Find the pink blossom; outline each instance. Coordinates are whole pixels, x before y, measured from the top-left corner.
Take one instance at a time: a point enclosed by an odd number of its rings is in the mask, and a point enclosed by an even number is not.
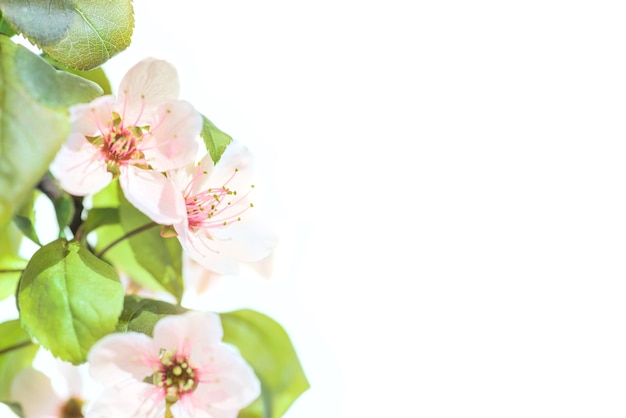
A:
[[[183,211],[187,214],[172,224],[182,246],[191,258],[207,269],[220,274],[231,274],[237,272],[239,264],[258,261],[268,256],[276,244],[276,238],[264,223],[260,222],[255,215],[254,203],[251,199],[254,187],[251,180],[252,174],[252,158],[250,152],[240,144],[232,142],[227,148],[216,166],[208,154],[197,165],[190,165],[183,169],[169,171],[167,175],[179,192],[172,202],[178,212]]]
[[[235,418],[240,410],[257,398],[260,393],[260,384],[252,369],[235,350],[221,342],[223,333],[219,316],[215,314],[191,311],[182,315],[169,316],[158,321],[154,329],[154,339],[142,334],[132,332],[108,335],[93,346],[88,356],[91,375],[105,386],[104,393],[87,413],[87,418],[115,417],[120,418],[164,417],[167,408],[175,418]]]
[[[163,184],[158,182],[162,172],[184,166],[194,160],[199,146],[198,137],[202,123],[201,115],[186,101],[178,100],[179,88],[177,73],[174,67],[165,61],[149,58],[143,60],[130,69],[121,82],[117,98],[111,95],[100,97],[88,104],[79,104],[70,109],[71,132],[68,139],[57,155],[50,168],[63,189],[74,195],[85,195],[95,193],[104,187],[114,178],[119,178],[121,186],[127,199],[158,223],[168,224],[179,216],[167,202],[173,194],[173,189],[160,189]]]

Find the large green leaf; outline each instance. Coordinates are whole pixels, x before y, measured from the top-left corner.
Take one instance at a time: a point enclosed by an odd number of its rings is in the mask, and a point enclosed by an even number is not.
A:
[[[0,0],[0,8],[4,18],[12,24],[14,28],[52,57],[65,64],[80,70],[87,70],[97,67],[129,46],[134,25],[133,12],[131,0],[109,0],[105,1],[91,0]]]
[[[106,335],[114,331],[123,308],[124,290],[114,269],[108,264],[93,255],[80,242],[59,239],[41,248],[34,254],[23,273],[18,292],[18,302],[20,309],[22,324],[39,342],[56,356],[64,360],[77,364],[84,362],[88,351],[94,343]]]
[[[219,129],[205,116],[203,114],[203,126],[200,135],[202,138],[214,164],[217,164],[228,145],[232,141],[232,137]]]
[[[69,132],[69,121],[68,106],[81,102],[87,102],[102,94],[102,90],[96,84],[71,74],[56,70],[39,57],[21,46],[15,44],[7,37],[0,35],[0,191],[0,226],[7,223],[47,170],[56,153],[65,141]]]
[[[31,365],[35,355],[38,349],[38,345],[32,343],[30,336],[21,328],[19,320],[11,320],[0,325],[0,401],[6,401],[10,400],[10,388],[14,377],[23,369]]]
[[[255,402],[249,407],[240,412],[239,418],[280,418],[300,395],[310,387],[294,348],[287,334],[279,324],[269,317],[253,310],[239,310],[233,312],[220,314],[224,331],[224,341],[234,345],[240,350],[241,354],[254,369],[261,382],[262,389],[261,402]]]

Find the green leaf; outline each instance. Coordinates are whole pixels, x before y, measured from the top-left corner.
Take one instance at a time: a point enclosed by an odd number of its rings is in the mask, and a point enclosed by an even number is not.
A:
[[[19,320],[12,320],[0,324],[0,365],[0,401],[8,401],[11,399],[10,392],[10,386],[15,376],[23,369],[30,366],[39,347],[32,342],[30,337],[27,332],[22,329]]]
[[[88,102],[102,93],[101,89],[93,83],[73,75],[57,71],[36,55],[21,46],[14,44],[10,39],[0,35],[0,191],[0,226],[7,223],[45,173],[58,150],[65,141],[69,132],[69,121],[68,106],[80,102]]]
[[[41,248],[34,254],[23,273],[18,290],[18,301],[23,325],[39,342],[57,357],[75,364],[84,362],[88,351],[95,342],[115,330],[123,306],[124,290],[115,271],[110,265],[96,257],[77,241],[67,241],[59,239]]]
[[[2,402],[9,407],[14,414],[21,418],[25,417],[23,410],[20,404],[15,402],[10,402],[6,401],[8,402]]]
[[[131,0],[109,0],[105,1],[83,0],[0,0],[0,7],[5,19],[11,22],[14,28],[49,55],[62,63],[80,70],[89,70],[102,64],[129,46],[134,25],[133,12]]]
[[[19,249],[22,239],[22,235],[15,225],[8,224],[0,227],[0,301],[15,293],[19,279],[21,275],[21,271],[25,268],[27,262],[19,256]]]
[[[203,115],[203,126],[200,135],[204,141],[206,148],[215,164],[217,164],[228,145],[232,141],[232,137],[222,131],[213,124],[208,118]]]
[[[189,311],[185,308],[162,301],[144,298],[134,295],[129,295],[125,297],[124,305],[124,309],[117,327],[118,332],[125,332],[129,331],[140,332],[152,337],[154,326],[156,322],[166,316],[182,314]]]
[[[35,243],[40,246],[42,245],[37,235],[35,227],[35,209],[34,211],[35,201],[40,193],[35,189],[17,211],[13,219],[15,224],[25,236]]]
[[[286,332],[278,323],[266,315],[250,310],[240,310],[232,312],[220,314],[224,331],[224,341],[237,346],[241,354],[254,369],[261,382],[262,390],[261,398],[264,415],[260,415],[260,403],[254,403],[239,414],[241,418],[261,417],[266,418],[280,418],[303,392],[309,388],[309,384],[307,380],[294,348]]]
[[[164,238],[160,236],[160,229],[156,227],[132,236],[128,240],[133,253],[138,264],[153,277],[156,282],[179,301],[181,300],[184,288],[182,273],[182,248],[178,240],[174,238]],[[151,219],[134,207],[124,196],[122,190],[118,189],[120,223],[125,233],[129,233],[137,229],[152,223]]]
[[[66,193],[62,193],[61,195],[54,199],[52,201],[55,209],[57,221],[59,228],[59,237],[64,238],[65,236],[64,229],[71,224],[75,213],[75,208],[73,199],[70,195]]]
[[[7,36],[7,37],[11,37],[17,33],[14,30],[10,25],[5,19],[0,17],[0,34],[3,34]]]
[[[112,93],[110,82],[105,72],[101,66],[92,70],[84,71],[74,69],[60,62],[55,60],[51,57],[47,55],[44,55],[43,58],[57,69],[60,70],[66,71],[91,81],[99,85],[102,89],[105,95],[113,94]]]
[[[88,211],[86,220],[83,222],[82,227],[83,232],[85,235],[93,231],[102,226],[118,224],[119,222],[119,212],[117,208],[113,208],[105,207],[101,208],[97,207]]]

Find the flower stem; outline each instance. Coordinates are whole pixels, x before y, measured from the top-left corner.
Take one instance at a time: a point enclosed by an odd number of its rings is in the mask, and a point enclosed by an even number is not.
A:
[[[172,404],[171,403],[166,401],[166,407],[165,414],[164,418],[174,418],[174,417],[172,413],[170,408]]]
[[[154,222],[150,222],[127,233],[121,237],[117,239],[112,242],[99,252],[96,256],[100,258],[113,247],[123,241],[133,236],[159,225]]]
[[[0,274],[15,273],[20,273],[24,271],[24,269],[0,269]]]
[[[34,344],[30,341],[27,341],[8,347],[0,350],[0,355],[2,355],[11,351],[16,350],[21,348],[26,347],[32,344]]]

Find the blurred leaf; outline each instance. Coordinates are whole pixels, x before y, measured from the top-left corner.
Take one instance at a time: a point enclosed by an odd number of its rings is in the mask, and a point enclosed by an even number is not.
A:
[[[232,137],[222,131],[213,124],[208,118],[203,115],[203,127],[200,135],[204,141],[206,148],[215,164],[217,164],[228,145],[232,141]]]
[[[0,8],[6,20],[10,21],[14,28],[51,57],[71,67],[82,70],[87,70],[97,67],[129,46],[134,25],[133,12],[131,0],[110,0],[104,1],[82,0],[0,0]]]
[[[10,25],[4,18],[0,17],[0,34],[3,34],[7,36],[7,37],[11,37],[17,33],[14,30]]]
[[[55,155],[66,139],[69,132],[68,106],[80,102],[88,102],[102,93],[101,89],[93,83],[70,74],[56,71],[43,60],[25,48],[15,44],[7,37],[0,35],[0,110],[0,160],[0,225],[6,224],[46,172]]]
[[[0,227],[0,269],[6,272],[0,272],[0,301],[15,294],[17,284],[21,275],[21,270],[25,268],[27,261],[23,259],[19,256],[19,249],[22,239],[22,234],[13,223],[11,223]]]
[[[88,211],[86,219],[82,225],[83,233],[87,234],[93,231],[102,226],[108,225],[119,224],[119,213],[118,209],[114,208],[105,207],[101,208],[97,207]]]
[[[142,287],[157,292],[168,292],[151,273],[144,268],[137,260],[130,244],[129,240],[123,240],[105,253],[104,258],[116,268],[132,279],[133,282]],[[121,193],[116,179],[107,186],[93,196],[93,209],[114,210],[118,218],[118,222],[99,226],[94,232],[97,238],[97,242],[95,248],[97,253],[118,238],[123,236],[126,232],[119,223],[119,210],[120,200],[117,193]]]
[[[92,70],[84,71],[78,70],[68,66],[58,61],[47,55],[44,55],[43,58],[49,63],[55,67],[56,69],[66,71],[91,81],[99,85],[102,89],[104,94],[107,95],[112,94],[110,82],[103,68],[99,67]]]
[[[10,392],[11,383],[16,375],[24,368],[31,366],[33,360],[38,349],[37,345],[31,342],[31,338],[28,334],[20,325],[19,320],[12,320],[0,324],[0,365],[0,401],[8,401],[11,399]]]
[[[180,302],[184,289],[182,274],[182,248],[177,239],[167,239],[160,236],[160,228],[154,227],[131,237],[126,240],[129,244],[136,262],[144,271],[148,273],[159,286],[171,294]],[[115,238],[119,237],[153,222],[126,200],[122,191],[118,187],[119,214],[120,224],[124,232]]]
[[[40,246],[42,245],[37,235],[35,228],[35,209],[34,211],[35,201],[39,194],[38,190],[34,190],[20,207],[14,216],[13,220],[15,224],[25,236],[35,243]]]
[[[59,228],[59,236],[64,239],[65,236],[64,229],[71,224],[75,213],[75,210],[73,198],[68,194],[64,192],[56,198],[52,200],[55,209],[57,221]]]
[[[152,337],[153,328],[156,322],[166,316],[181,314],[188,311],[182,307],[158,300],[143,298],[133,295],[129,295],[125,297],[124,305],[124,309],[117,327],[118,332],[125,332],[129,331],[140,332]]]
[[[280,418],[300,395],[310,387],[296,353],[286,332],[278,323],[266,315],[250,310],[239,310],[232,312],[220,314],[224,331],[224,341],[235,345],[239,350],[241,354],[253,368],[261,382],[262,390],[261,398],[263,407],[263,418]],[[245,418],[261,417],[259,403],[255,403],[242,411],[238,417]]]
[[[45,347],[57,357],[75,364],[84,362],[88,351],[95,342],[115,330],[123,306],[124,290],[115,271],[110,265],[96,257],[78,242],[59,239],[39,249],[32,257],[23,273],[18,292],[18,301],[22,323],[27,330]]]
[[[25,416],[22,408],[20,404],[19,403],[11,402],[2,402],[9,407],[14,414],[21,418],[25,418]]]

